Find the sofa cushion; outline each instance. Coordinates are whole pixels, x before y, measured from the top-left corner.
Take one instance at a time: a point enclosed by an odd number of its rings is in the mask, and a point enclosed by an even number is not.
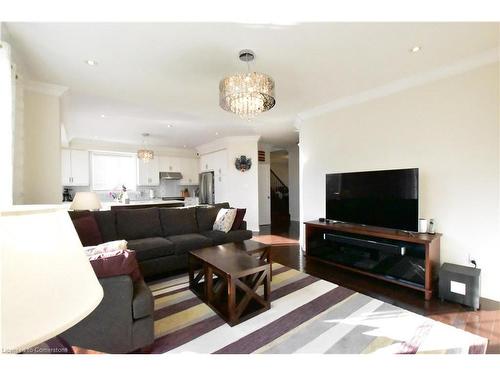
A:
[[[252,231],[248,230],[234,230],[227,232],[227,242],[240,242],[249,239],[251,239],[253,235]]]
[[[166,239],[173,242],[175,246],[175,254],[180,255],[185,253],[189,251],[199,249],[205,247],[212,246],[213,243],[211,239],[195,232],[190,234],[186,234],[170,236]]]
[[[154,308],[154,302],[152,294],[150,290],[143,280],[142,281],[134,283],[134,288],[132,304],[132,311],[134,319],[138,319],[152,315]]]
[[[116,215],[117,231],[119,236],[127,240],[141,239],[153,237],[162,237],[162,232],[159,214],[159,209],[155,206],[154,208],[138,209],[123,209],[117,210]]]
[[[209,230],[211,231],[206,231],[201,233],[202,235],[211,239],[213,243],[213,245],[219,245],[230,242],[229,240],[228,242],[228,237],[227,233],[221,231],[213,230]]]
[[[199,232],[208,231],[213,229],[213,225],[216,219],[218,213],[221,208],[226,208],[226,209],[230,208],[229,203],[225,202],[224,203],[220,203],[213,205],[208,205],[200,206],[196,207],[196,214]]]
[[[164,236],[195,233],[198,231],[198,227],[196,217],[196,207],[191,207],[189,208],[163,208],[159,209],[161,224]]]
[[[73,224],[83,246],[92,246],[97,245],[103,242],[102,236],[97,223],[93,215],[88,215],[73,219]]]
[[[199,233],[213,229],[213,225],[216,219],[218,213],[221,207],[209,206],[196,206],[196,213]]]
[[[215,207],[220,209],[221,208],[229,209],[230,208],[230,204],[227,202],[223,202],[221,203],[217,203],[213,205]]]
[[[107,211],[95,211],[94,216],[96,220],[98,225],[104,242],[108,242],[120,239],[118,236],[116,229],[116,216],[114,211],[109,210]]]
[[[128,248],[136,251],[138,261],[142,261],[159,257],[173,255],[174,253],[174,244],[170,241],[162,237],[150,237],[152,238],[137,239],[128,241]]]
[[[237,208],[236,214],[231,230],[245,229],[247,228],[241,228],[242,224],[244,220],[244,217],[246,213],[246,208]]]

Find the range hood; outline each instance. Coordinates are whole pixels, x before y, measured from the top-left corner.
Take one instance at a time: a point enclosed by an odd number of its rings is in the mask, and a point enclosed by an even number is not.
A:
[[[180,172],[161,172],[160,171],[159,176],[161,180],[181,180],[183,176],[182,175]]]

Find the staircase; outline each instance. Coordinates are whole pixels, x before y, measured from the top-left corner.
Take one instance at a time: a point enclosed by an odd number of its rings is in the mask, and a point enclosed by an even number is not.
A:
[[[289,208],[289,191],[288,187],[276,174],[272,169],[270,172],[271,201],[271,219],[272,223],[281,223],[290,221]]]

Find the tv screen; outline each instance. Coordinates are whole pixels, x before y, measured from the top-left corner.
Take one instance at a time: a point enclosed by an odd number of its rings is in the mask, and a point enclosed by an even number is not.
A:
[[[412,231],[418,231],[418,168],[405,169],[326,174],[326,218],[333,220],[345,222]]]

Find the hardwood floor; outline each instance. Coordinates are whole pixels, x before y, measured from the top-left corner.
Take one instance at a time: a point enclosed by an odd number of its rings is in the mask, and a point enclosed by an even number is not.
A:
[[[500,302],[485,299],[481,299],[481,307],[479,311],[474,311],[470,308],[454,303],[442,302],[436,297],[426,302],[422,293],[404,288],[379,280],[330,266],[315,260],[305,258],[300,250],[298,241],[300,228],[299,223],[294,221],[278,225],[262,226],[258,235],[254,235],[254,240],[273,244],[273,260],[284,265],[348,288],[400,307],[470,332],[488,338],[489,342],[487,350],[487,354],[500,354]]]

